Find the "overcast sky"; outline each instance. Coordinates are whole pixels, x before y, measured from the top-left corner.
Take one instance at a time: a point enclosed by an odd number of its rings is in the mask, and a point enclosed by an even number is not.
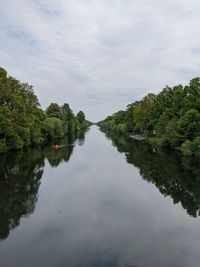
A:
[[[184,84],[194,77],[199,76],[200,64],[200,0],[62,0],[0,0],[0,65],[8,70],[9,74],[24,82],[32,84],[41,104],[44,109],[50,102],[69,103],[74,111],[83,110],[91,121],[97,121],[120,109],[125,108],[127,104],[139,99],[149,92],[158,92],[166,85]]]

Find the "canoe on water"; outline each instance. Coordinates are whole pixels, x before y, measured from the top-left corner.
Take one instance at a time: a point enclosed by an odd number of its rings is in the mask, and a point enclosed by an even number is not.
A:
[[[65,147],[74,145],[75,144],[66,145],[62,145],[54,144],[50,147],[53,149],[57,149]]]
[[[51,146],[51,148],[56,149],[58,149],[64,147],[66,145],[61,145],[55,144]]]

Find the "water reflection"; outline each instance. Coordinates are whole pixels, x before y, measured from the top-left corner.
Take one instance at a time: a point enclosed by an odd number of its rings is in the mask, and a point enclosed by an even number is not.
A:
[[[15,204],[8,208],[6,198],[9,200],[10,196],[15,194],[15,190],[10,188],[17,186],[17,178],[25,181],[17,189],[31,180],[32,198],[28,189],[20,206],[32,207],[19,214],[18,221],[19,227],[9,235],[5,242],[0,242],[0,266],[19,267],[27,266],[32,267],[42,267],[46,266],[55,267],[76,267],[81,266],[96,267],[100,266],[125,267],[137,266],[146,267],[166,267],[170,266],[199,267],[199,220],[188,216],[185,211],[180,205],[173,206],[171,199],[164,199],[162,194],[172,196],[175,202],[183,203],[193,217],[198,214],[198,194],[199,190],[198,182],[199,172],[194,162],[188,161],[176,155],[167,153],[163,151],[154,151],[147,145],[132,144],[132,140],[119,137],[112,137],[113,143],[120,152],[125,152],[128,165],[124,159],[124,154],[120,154],[105,139],[104,134],[98,131],[96,127],[92,127],[87,137],[87,141],[83,147],[75,146],[84,142],[84,138],[79,139],[74,142],[74,137],[69,141],[63,151],[58,150],[52,151],[50,145],[41,149],[25,152],[22,160],[13,159],[14,163],[9,163],[9,159],[2,161],[1,165],[8,168],[8,175],[4,168],[2,182],[1,209],[7,215],[6,219],[11,221],[15,213],[11,210],[9,214],[7,208],[19,209]],[[39,201],[33,215],[20,222],[20,216],[27,216],[33,211],[38,197]],[[1,223],[1,231],[7,227],[9,233],[11,229],[11,223]],[[13,183],[10,177],[8,187],[6,178],[11,176],[13,172]],[[41,172],[35,180],[28,176],[35,176],[40,170]],[[149,183],[140,178],[138,170]],[[53,168],[56,164],[60,164],[57,168]],[[158,193],[157,186],[162,193]],[[70,163],[66,163],[70,157]],[[5,230],[1,237],[5,236]],[[131,163],[138,167],[133,167]],[[42,170],[43,175],[41,184]],[[19,174],[19,165],[21,169]]]
[[[40,182],[43,172],[44,162],[44,158],[43,154],[38,151],[34,149],[25,153],[24,152],[20,152],[12,154],[8,154],[1,156],[0,161],[0,188],[1,192],[0,199],[0,239],[5,239],[9,234],[10,230],[14,228],[19,225],[21,217],[29,214],[33,212],[35,208],[35,204],[37,200],[37,193],[39,188]]]
[[[5,154],[0,156],[0,232],[0,240],[5,240],[8,236],[10,231],[19,225],[21,217],[30,215],[34,211],[38,196],[38,192],[42,177],[46,158],[51,166],[52,167],[57,167],[60,163],[69,161],[75,145],[75,140],[78,139],[78,143],[80,144],[84,142],[85,134],[81,132],[74,135],[67,136],[58,142],[66,145],[63,148],[56,150],[51,149],[51,144],[48,144],[41,148],[34,148],[27,151],[13,152]]]
[[[144,179],[156,185],[160,192],[165,196],[170,196],[173,200],[174,204],[181,203],[183,208],[185,209],[190,216],[196,217],[200,215],[200,170],[198,164],[194,159],[182,157],[178,154],[173,151],[163,150],[157,150],[148,144],[135,142],[131,139],[127,137],[122,136],[112,135],[106,134],[107,137],[111,139],[114,146],[116,146],[119,152],[125,152],[127,162],[139,168],[140,173],[143,178]]]

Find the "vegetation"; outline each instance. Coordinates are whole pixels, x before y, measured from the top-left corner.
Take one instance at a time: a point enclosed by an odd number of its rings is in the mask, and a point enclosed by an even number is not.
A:
[[[30,145],[43,143],[50,139],[62,137],[67,134],[72,134],[79,131],[84,128],[86,128],[91,124],[85,120],[85,114],[81,111],[75,116],[69,105],[65,103],[62,107],[55,103],[51,103],[45,112],[41,108],[38,99],[33,90],[33,87],[26,83],[22,83],[14,78],[7,75],[6,69],[0,68],[0,153],[15,149],[21,149]]]
[[[167,147],[175,149],[188,156],[200,156],[200,78],[195,78],[190,81],[189,85],[185,86],[179,85],[171,88],[167,86],[157,95],[149,94],[140,101],[136,101],[134,104],[128,105],[126,111],[119,111],[111,116],[108,117],[104,120],[98,123],[102,130],[110,133],[131,134],[139,134],[147,137],[149,141],[161,147]]]

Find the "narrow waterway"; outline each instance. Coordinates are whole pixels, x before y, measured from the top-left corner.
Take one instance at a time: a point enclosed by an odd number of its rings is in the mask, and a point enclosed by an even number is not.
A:
[[[148,147],[118,138],[111,140],[94,125],[85,135],[76,140],[73,146],[69,141],[66,147],[58,150],[52,150],[48,147],[41,149],[37,149],[0,156],[0,267],[132,267],[200,267],[200,220],[199,216],[200,198],[200,172],[198,167],[189,162],[180,161],[178,157],[166,152],[158,153]]]

